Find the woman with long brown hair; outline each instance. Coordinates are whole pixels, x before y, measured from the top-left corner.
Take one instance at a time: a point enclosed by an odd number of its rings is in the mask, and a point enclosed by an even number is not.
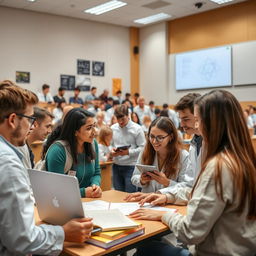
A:
[[[187,244],[195,244],[196,255],[231,255],[248,256],[255,255],[256,249],[256,157],[249,134],[240,104],[232,94],[223,90],[215,90],[197,99],[195,103],[195,117],[197,121],[198,128],[203,137],[204,144],[202,169],[193,188],[187,207],[187,215],[183,216],[178,213],[159,212],[147,210],[139,210],[130,215],[138,219],[142,219],[161,220],[169,226],[178,239]],[[174,195],[170,193],[166,195],[151,195],[141,201],[141,205],[145,202],[158,203],[162,202],[171,203],[175,200]],[[154,247],[149,248],[149,251],[144,248],[138,249],[138,255],[153,255],[157,246],[157,256],[168,255],[170,247],[165,246],[162,250],[159,243]]]
[[[141,173],[136,166],[131,180],[134,185],[142,188],[142,192],[146,192],[146,193],[159,191],[163,192],[166,187],[173,186],[184,181],[185,174],[187,163],[189,160],[187,151],[183,149],[178,137],[177,130],[169,117],[159,117],[152,122],[149,128],[146,144],[138,159],[137,164],[149,165],[156,166],[156,170],[152,172]]]

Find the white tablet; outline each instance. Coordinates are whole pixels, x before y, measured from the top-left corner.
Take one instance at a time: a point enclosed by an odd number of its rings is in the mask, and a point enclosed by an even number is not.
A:
[[[136,164],[136,166],[140,171],[141,173],[150,172],[157,171],[157,167],[155,166],[150,165]]]

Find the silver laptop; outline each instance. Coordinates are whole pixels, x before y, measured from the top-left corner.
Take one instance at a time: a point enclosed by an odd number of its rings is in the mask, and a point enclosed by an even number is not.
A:
[[[77,218],[84,217],[84,213],[81,201],[80,192],[78,182],[76,177],[49,172],[30,169],[28,169],[29,176],[39,215],[40,219],[45,222],[56,225],[63,225],[68,221],[73,218]]]

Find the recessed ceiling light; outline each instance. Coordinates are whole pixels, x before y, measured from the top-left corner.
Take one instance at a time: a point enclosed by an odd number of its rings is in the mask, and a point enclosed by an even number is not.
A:
[[[29,2],[36,2],[36,0],[26,0]]]
[[[136,23],[143,24],[147,24],[162,20],[166,19],[171,17],[171,15],[163,13],[159,13],[159,14],[154,15],[139,19],[133,21]]]
[[[233,1],[234,0],[209,0],[211,1],[218,4],[225,4],[225,3]]]
[[[89,9],[84,10],[85,13],[91,13],[89,14],[99,15],[106,12],[122,7],[128,4],[126,3],[121,1],[115,0],[108,2],[94,7]]]

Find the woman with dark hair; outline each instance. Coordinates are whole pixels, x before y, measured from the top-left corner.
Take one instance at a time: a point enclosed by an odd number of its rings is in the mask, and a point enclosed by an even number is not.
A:
[[[137,114],[138,113],[132,112],[131,115],[131,121],[133,121],[133,122],[138,124],[141,125],[140,122],[139,118]]]
[[[186,168],[189,160],[187,151],[183,149],[178,137],[177,130],[171,120],[167,117],[159,117],[152,122],[149,128],[146,144],[143,151],[141,152],[137,161],[137,164],[151,165],[156,166],[156,170],[153,172],[140,173],[137,167],[135,167],[131,180],[134,185],[142,188],[142,192],[146,192],[146,193],[159,191],[159,192],[163,193],[167,187],[176,185],[178,183],[182,183],[185,187],[186,183],[184,181]]]
[[[202,167],[191,193],[188,196],[187,216],[183,216],[178,213],[163,212],[148,210],[139,210],[130,215],[138,219],[161,220],[170,227],[172,231],[178,239],[187,244],[195,244],[196,255],[232,255],[247,256],[255,255],[256,247],[256,157],[240,104],[232,94],[223,90],[214,90],[195,100],[195,109],[194,113],[198,128],[203,138],[203,158]],[[138,249],[137,255],[157,255],[159,256],[180,255],[178,248],[174,248],[159,242],[156,242],[150,246]],[[171,193],[166,195],[161,195],[153,194],[141,201],[141,205],[149,201],[153,204],[166,203],[173,203],[175,200],[175,193]],[[176,254],[169,254],[175,249]]]
[[[68,112],[60,129],[60,134],[56,133],[58,137],[50,139],[55,141],[48,149],[46,156],[46,169],[49,171],[64,174],[66,160],[67,156],[66,152],[70,153],[72,160],[71,170],[68,171],[68,175],[72,175],[77,177],[79,183],[81,196],[84,197],[100,197],[102,192],[100,187],[101,177],[98,154],[98,145],[95,139],[95,120],[93,114],[81,108],[74,108]],[[58,143],[57,139],[64,142],[66,149],[64,147],[61,143]]]

